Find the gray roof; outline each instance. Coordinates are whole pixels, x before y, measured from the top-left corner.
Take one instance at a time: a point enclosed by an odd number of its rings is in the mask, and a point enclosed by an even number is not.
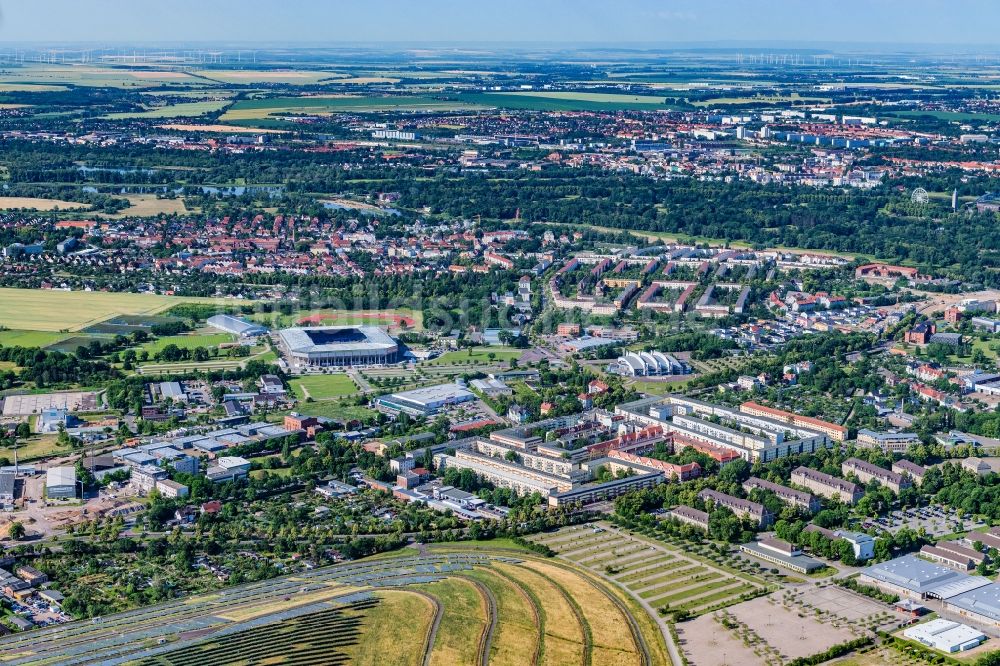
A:
[[[926,468],[923,467],[906,459],[901,459],[893,463],[893,467],[903,471],[909,474],[913,477],[923,476],[926,472]]]
[[[842,467],[849,471],[861,471],[869,474],[878,479],[882,479],[896,483],[900,483],[904,481],[900,474],[873,464],[866,461],[855,458],[849,458],[842,463]]]
[[[968,575],[930,562],[911,554],[865,568],[861,573],[873,579],[900,587],[922,595],[931,593],[938,597],[946,599],[989,584],[989,580],[982,577]]]
[[[279,335],[287,348],[292,352],[305,353],[321,353],[363,351],[390,351],[397,348],[396,342],[382,329],[370,326],[329,326],[325,327],[290,328],[279,331]],[[352,340],[348,339],[353,331],[357,339]],[[322,340],[330,337],[329,341]]]
[[[390,397],[418,404],[431,404],[446,401],[459,401],[476,397],[469,391],[455,382],[419,388],[392,394]]]
[[[783,485],[777,484],[761,478],[752,476],[745,481],[743,485],[744,489],[753,488],[757,488],[770,491],[780,498],[793,498],[800,502],[811,503],[816,499],[810,493],[794,489]]]
[[[707,524],[709,519],[709,513],[684,505],[679,505],[670,510],[671,515],[697,521],[702,522]]]
[[[984,616],[996,622],[1000,622],[1000,584],[992,583],[964,593],[949,599],[947,603],[952,606]]]
[[[159,384],[161,395],[166,398],[183,398],[185,395],[183,388],[179,382],[162,382]]]
[[[824,568],[826,566],[824,562],[805,555],[791,555],[783,553],[773,549],[764,547],[758,542],[750,542],[740,546],[741,550],[758,557],[766,558],[770,557],[789,567],[800,568],[808,571],[812,571]]]
[[[15,476],[13,472],[0,472],[0,495],[13,495],[14,491]]]
[[[210,317],[206,321],[207,324],[224,331],[240,335],[252,335],[265,333],[267,329],[261,325],[250,322],[244,319],[225,314],[221,314]]]
[[[698,497],[706,500],[710,500],[716,504],[726,507],[734,511],[743,511],[755,516],[760,517],[764,516],[767,512],[763,505],[752,501],[736,497],[710,489],[705,488],[699,493]]]
[[[74,467],[68,466],[61,466],[57,467],[50,467],[47,471],[46,487],[73,486],[75,489],[76,479],[76,471]]]

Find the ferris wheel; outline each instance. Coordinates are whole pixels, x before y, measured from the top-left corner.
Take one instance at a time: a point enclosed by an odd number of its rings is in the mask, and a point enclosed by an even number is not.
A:
[[[929,199],[928,193],[923,187],[917,187],[911,194],[911,202],[916,204],[920,204],[922,205],[927,203]]]

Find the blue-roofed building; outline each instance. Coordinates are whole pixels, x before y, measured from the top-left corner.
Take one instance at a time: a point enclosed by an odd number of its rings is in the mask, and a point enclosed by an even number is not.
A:
[[[77,424],[78,420],[65,409],[61,408],[50,407],[50,408],[43,409],[37,420],[36,429],[39,433],[48,433],[57,432],[60,426],[67,428],[71,427]]]
[[[206,437],[190,443],[192,447],[208,453],[214,453],[228,448],[227,445],[213,438]]]

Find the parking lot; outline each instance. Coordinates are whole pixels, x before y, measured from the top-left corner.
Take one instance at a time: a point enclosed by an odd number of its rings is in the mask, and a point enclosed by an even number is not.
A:
[[[97,394],[93,392],[60,392],[56,393],[47,393],[7,396],[3,401],[3,416],[12,416],[37,414],[48,408],[59,408],[74,411],[93,411],[97,409]]]
[[[905,527],[918,531],[923,528],[930,537],[937,537],[963,531],[968,531],[983,527],[985,523],[976,519],[974,515],[966,514],[953,508],[937,505],[892,511],[889,515],[869,520],[862,524],[866,529],[871,526],[894,534]]]
[[[73,619],[57,606],[49,603],[34,594],[24,601],[20,602],[10,597],[3,597],[6,602],[15,614],[30,620],[37,626],[42,627],[68,622]]]

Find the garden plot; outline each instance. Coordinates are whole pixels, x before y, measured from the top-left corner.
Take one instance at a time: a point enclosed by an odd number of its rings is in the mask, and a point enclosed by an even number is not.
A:
[[[626,589],[639,602],[655,609],[684,610],[696,615],[715,610],[740,601],[745,595],[759,593],[765,586],[750,576],[735,573],[669,545],[628,534],[609,525],[602,524],[598,527],[582,526],[564,528],[556,532],[536,536],[534,540],[547,546],[569,561],[597,572],[605,578]]]

